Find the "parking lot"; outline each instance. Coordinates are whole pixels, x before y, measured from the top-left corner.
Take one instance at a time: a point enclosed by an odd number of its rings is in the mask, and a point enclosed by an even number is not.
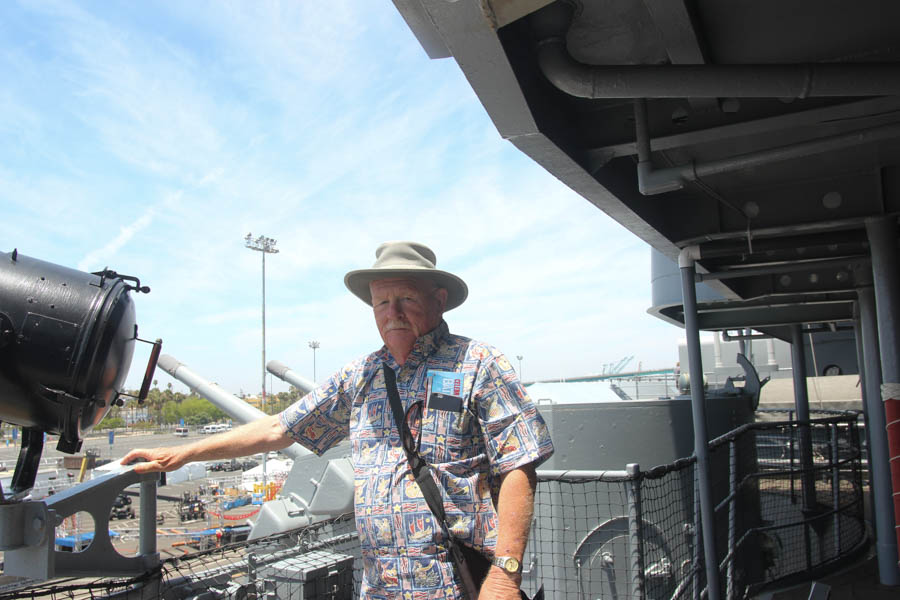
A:
[[[259,508],[250,504],[233,508],[222,508],[229,497],[223,492],[239,488],[243,470],[258,466],[258,457],[227,461],[217,461],[208,465],[209,474],[207,478],[158,487],[157,516],[157,544],[162,557],[177,555],[203,544],[216,543],[216,539],[204,540],[197,532],[211,529],[246,525]],[[200,439],[203,434],[193,431],[185,437],[173,432],[116,432],[110,446],[108,434],[94,435],[85,440],[80,456],[89,450],[101,460],[118,460],[133,448],[178,445]],[[125,491],[130,504],[124,499],[112,507],[109,524],[115,546],[126,556],[137,552],[140,511],[140,504],[137,487]],[[72,456],[57,451],[55,436],[48,436],[42,453],[41,474],[53,473],[48,490],[58,491],[75,483],[79,474],[79,469],[62,469],[62,458]],[[86,512],[65,519],[57,531],[57,537],[93,531],[93,520]],[[0,443],[0,460],[6,469],[1,475],[11,477],[19,450],[17,443],[3,439]]]

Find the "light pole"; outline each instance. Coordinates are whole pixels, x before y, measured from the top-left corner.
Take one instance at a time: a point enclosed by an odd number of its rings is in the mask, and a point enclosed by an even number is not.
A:
[[[245,246],[252,250],[261,252],[262,258],[262,384],[261,409],[264,413],[266,409],[266,374],[265,363],[266,365],[265,351],[266,347],[265,342],[265,258],[266,254],[270,253],[274,254],[280,252],[275,247],[277,240],[261,235],[255,239],[252,239],[252,234],[248,233],[245,237]]]
[[[320,347],[320,343],[315,340],[308,342],[309,347],[313,350],[313,382],[317,381],[316,380],[316,350]]]
[[[517,355],[516,357],[518,361],[519,365],[519,372],[518,372],[520,380],[521,380],[523,379],[522,366],[523,355]]]

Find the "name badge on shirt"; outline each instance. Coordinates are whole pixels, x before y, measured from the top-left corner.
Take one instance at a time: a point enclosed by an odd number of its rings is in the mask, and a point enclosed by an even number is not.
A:
[[[432,409],[461,413],[463,405],[462,397],[463,391],[464,374],[460,373],[437,371],[429,371],[428,375],[431,380],[430,392],[426,407]]]

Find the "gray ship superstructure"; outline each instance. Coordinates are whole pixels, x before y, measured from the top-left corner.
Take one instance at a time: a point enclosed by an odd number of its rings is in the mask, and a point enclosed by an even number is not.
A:
[[[900,456],[900,280],[898,253],[900,192],[900,4],[889,0],[867,0],[853,3],[630,0],[393,0],[429,57],[455,60],[502,136],[646,243],[653,255],[650,313],[686,331],[677,389],[657,400],[638,401],[624,388],[607,402],[542,402],[559,453],[540,473],[537,516],[525,563],[525,587],[543,584],[557,598],[734,598],[826,574],[852,562],[868,545],[862,490],[870,491],[879,582],[888,589],[900,585],[893,494],[900,493],[900,479],[889,468]],[[333,597],[352,597],[345,573],[354,556],[352,518],[335,514],[352,505],[345,456],[297,457],[284,493],[256,523],[258,540],[213,566],[207,565],[175,578],[190,558],[161,562],[152,541],[153,482],[129,472],[111,475],[37,503],[23,499],[34,481],[44,430],[61,434],[63,448],[72,451],[113,402],[124,401],[120,388],[137,334],[128,292],[146,291],[137,279],[108,271],[87,275],[35,263],[11,252],[1,272],[11,308],[3,311],[1,350],[4,354],[2,419],[24,427],[27,437],[9,502],[0,507],[0,538],[8,567],[34,578],[104,572],[122,577],[116,589],[86,586],[87,593],[149,597],[298,596],[314,582],[327,582]],[[142,539],[138,556],[119,561],[105,532],[109,503],[123,486],[141,484]],[[859,375],[865,431],[859,431],[856,414],[810,410],[807,376]],[[78,508],[91,508],[99,527],[93,543],[82,556],[63,557],[51,540],[54,521]],[[754,413],[765,378],[789,373],[794,385],[791,410],[781,418],[759,423]],[[66,319],[49,313],[50,281],[82,284]],[[704,357],[701,330],[745,346],[732,363],[713,347]],[[45,269],[44,280],[22,276],[26,269]],[[254,416],[233,405],[240,421]]]

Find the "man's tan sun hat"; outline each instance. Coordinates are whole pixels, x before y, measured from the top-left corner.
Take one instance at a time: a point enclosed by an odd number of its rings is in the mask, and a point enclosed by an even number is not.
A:
[[[458,307],[465,301],[469,290],[462,279],[450,273],[436,269],[436,256],[431,249],[420,243],[408,241],[392,241],[383,243],[375,250],[376,260],[371,269],[362,269],[350,271],[345,275],[344,283],[351,292],[368,304],[372,304],[371,294],[369,284],[375,280],[399,278],[424,278],[434,282],[439,287],[447,289],[448,295],[445,311]]]

